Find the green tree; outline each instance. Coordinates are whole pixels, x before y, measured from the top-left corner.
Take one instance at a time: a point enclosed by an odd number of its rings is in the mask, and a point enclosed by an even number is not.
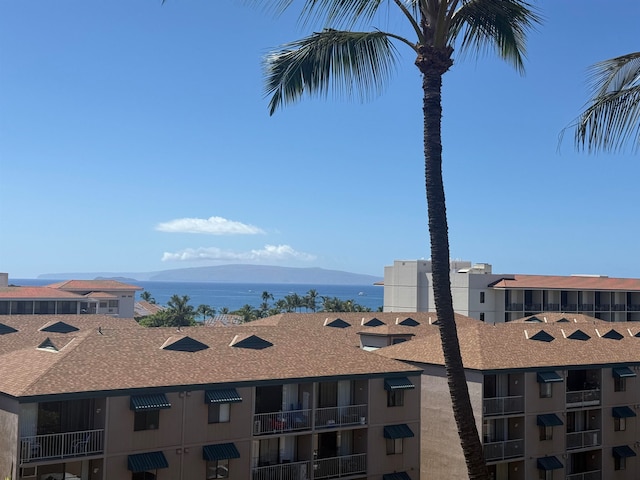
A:
[[[156,302],[155,298],[152,295],[149,291],[144,290],[141,294],[140,296],[141,300],[146,301],[152,304],[155,304]]]
[[[195,319],[196,313],[194,307],[189,304],[190,297],[186,295],[181,296],[174,294],[167,303],[167,307],[166,312],[173,316],[174,320],[174,326],[182,326],[195,324]]]
[[[259,315],[261,318],[267,316],[270,309],[271,308],[269,302],[274,300],[274,298],[273,294],[267,291],[263,291],[261,295],[262,302],[261,302],[259,310]]]
[[[290,43],[267,56],[265,63],[267,92],[270,97],[269,109],[271,114],[284,105],[298,100],[304,95],[326,95],[330,87],[339,92],[358,92],[364,99],[378,93],[385,84],[396,62],[395,41],[407,47],[415,54],[415,63],[422,77],[423,101],[423,139],[425,178],[435,306],[440,323],[440,331],[451,398],[470,479],[487,479],[488,475],[469,397],[459,346],[451,294],[449,268],[450,255],[442,169],[441,120],[442,112],[441,90],[443,75],[452,67],[454,46],[465,52],[478,53],[492,46],[502,58],[522,72],[526,32],[540,20],[529,3],[520,0],[304,0],[302,13],[306,20],[320,20],[324,29],[303,39]],[[381,6],[386,16],[394,6],[416,36],[412,39],[383,30],[355,31],[353,27],[373,21]],[[291,0],[254,0],[254,3],[271,5],[282,12],[295,3]]]
[[[577,119],[575,133],[575,143],[577,148],[593,152],[599,151],[608,152],[620,151],[630,142],[636,153],[640,148],[640,52],[636,52],[603,61],[591,66],[589,72],[592,95],[585,109]]]
[[[313,312],[317,312],[317,300],[319,295],[318,294],[317,290],[313,289],[311,289],[305,294],[304,299],[305,307]]]
[[[245,323],[250,322],[257,319],[259,315],[259,311],[250,305],[246,304],[232,314],[242,317],[242,321]]]
[[[206,319],[211,317],[216,314],[216,310],[215,308],[208,305],[202,304],[197,307],[196,311],[197,315],[201,316],[203,321],[206,321]]]

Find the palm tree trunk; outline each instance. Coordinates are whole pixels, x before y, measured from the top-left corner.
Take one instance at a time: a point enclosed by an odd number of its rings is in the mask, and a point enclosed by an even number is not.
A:
[[[454,414],[470,480],[488,480],[488,474],[474,417],[463,366],[455,321],[450,282],[450,260],[445,198],[442,174],[441,120],[442,114],[441,95],[442,73],[433,68],[421,69],[423,76],[423,95],[425,176],[429,229],[430,234],[434,300],[436,308],[448,382]]]

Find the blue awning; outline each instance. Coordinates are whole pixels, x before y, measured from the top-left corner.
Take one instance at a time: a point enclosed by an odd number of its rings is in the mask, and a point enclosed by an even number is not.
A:
[[[405,472],[394,472],[396,473],[388,474],[384,474],[383,476],[383,480],[411,480],[411,477]]]
[[[618,407],[613,407],[612,410],[612,416],[618,418],[628,418],[637,416],[635,412],[628,406],[620,406]]]
[[[626,445],[622,445],[624,446],[617,446],[612,448],[612,455],[619,458],[624,458],[633,457],[637,455],[635,451],[628,446]]]
[[[171,404],[168,400],[165,394],[161,393],[162,394],[156,394],[133,396],[130,399],[130,409],[136,411],[155,410],[171,408]]]
[[[223,389],[209,390],[205,391],[205,403],[235,403],[242,402],[242,397],[240,396],[235,388],[231,388],[227,389]]]
[[[555,371],[546,371],[542,372],[537,372],[537,379],[538,383],[544,383],[561,382],[565,379]]]
[[[386,378],[384,381],[384,386],[385,390],[392,391],[390,390],[412,389],[416,386],[406,377],[399,377],[397,378]]]
[[[234,443],[225,443],[223,444],[208,445],[203,447],[203,459],[207,461],[216,461],[224,459],[231,459],[240,458],[240,455]]]
[[[563,421],[555,414],[542,414],[537,416],[537,425],[541,426],[550,427],[563,425]]]
[[[538,469],[545,470],[545,471],[559,469],[563,468],[563,465],[557,457],[553,456],[549,456],[545,457],[537,458],[537,465]]]
[[[622,367],[615,367],[612,369],[612,373],[613,377],[621,378],[625,378],[636,377],[636,373],[628,367],[624,366]]]
[[[164,468],[168,468],[168,463],[162,451],[152,452],[140,454],[128,455],[128,470],[134,472],[142,472]]]
[[[399,424],[397,425],[393,425],[385,426],[383,432],[385,438],[393,439],[415,437],[413,432],[408,425],[404,424]]]

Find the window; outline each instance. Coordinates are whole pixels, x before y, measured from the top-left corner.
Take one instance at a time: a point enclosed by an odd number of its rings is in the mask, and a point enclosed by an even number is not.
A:
[[[539,472],[539,480],[553,480],[553,470],[544,470],[540,469]]]
[[[624,377],[614,377],[614,391],[617,392],[625,392],[626,390],[626,378]]]
[[[396,407],[404,405],[404,389],[396,389],[387,391],[387,407]]]
[[[118,308],[118,300],[109,300],[108,303],[108,307],[111,308]]]
[[[229,459],[222,459],[215,461],[207,461],[207,473],[206,480],[221,478],[229,478]]]
[[[208,406],[208,423],[226,423],[230,421],[230,403],[210,403]]]
[[[614,431],[626,431],[626,418],[620,417],[614,417]]]
[[[626,468],[626,457],[618,456],[614,456],[614,469],[617,470],[625,470]]]
[[[480,314],[480,321],[483,321],[484,323],[485,319],[485,314],[486,313],[482,312]]]
[[[539,437],[540,441],[551,440],[553,439],[553,427],[551,426],[540,426],[539,429],[539,433],[540,433]]]
[[[485,303],[485,292],[480,292],[480,303]]]
[[[154,473],[150,472],[136,472],[132,473],[132,480],[154,480],[156,479],[156,475]]]
[[[553,384],[549,382],[550,383],[539,383],[539,397],[542,398],[551,398],[552,396],[552,386]]]
[[[401,454],[403,451],[403,438],[397,438],[393,439],[391,438],[386,438],[387,451],[387,455],[397,454]]]
[[[159,425],[159,410],[143,410],[139,411],[136,411],[134,415],[134,431],[153,430],[158,429]]]
[[[103,302],[99,302],[99,308],[107,308],[107,302],[101,301]]]

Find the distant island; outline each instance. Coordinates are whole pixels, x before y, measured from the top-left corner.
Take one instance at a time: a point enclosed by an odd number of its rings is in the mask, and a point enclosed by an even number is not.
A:
[[[196,282],[239,283],[307,284],[342,285],[365,285],[380,282],[383,278],[370,275],[318,268],[301,268],[257,265],[232,264],[217,266],[197,267],[138,273],[124,272],[47,273],[39,275],[39,279],[65,280],[72,279],[78,280],[111,279],[124,282],[139,281]]]

